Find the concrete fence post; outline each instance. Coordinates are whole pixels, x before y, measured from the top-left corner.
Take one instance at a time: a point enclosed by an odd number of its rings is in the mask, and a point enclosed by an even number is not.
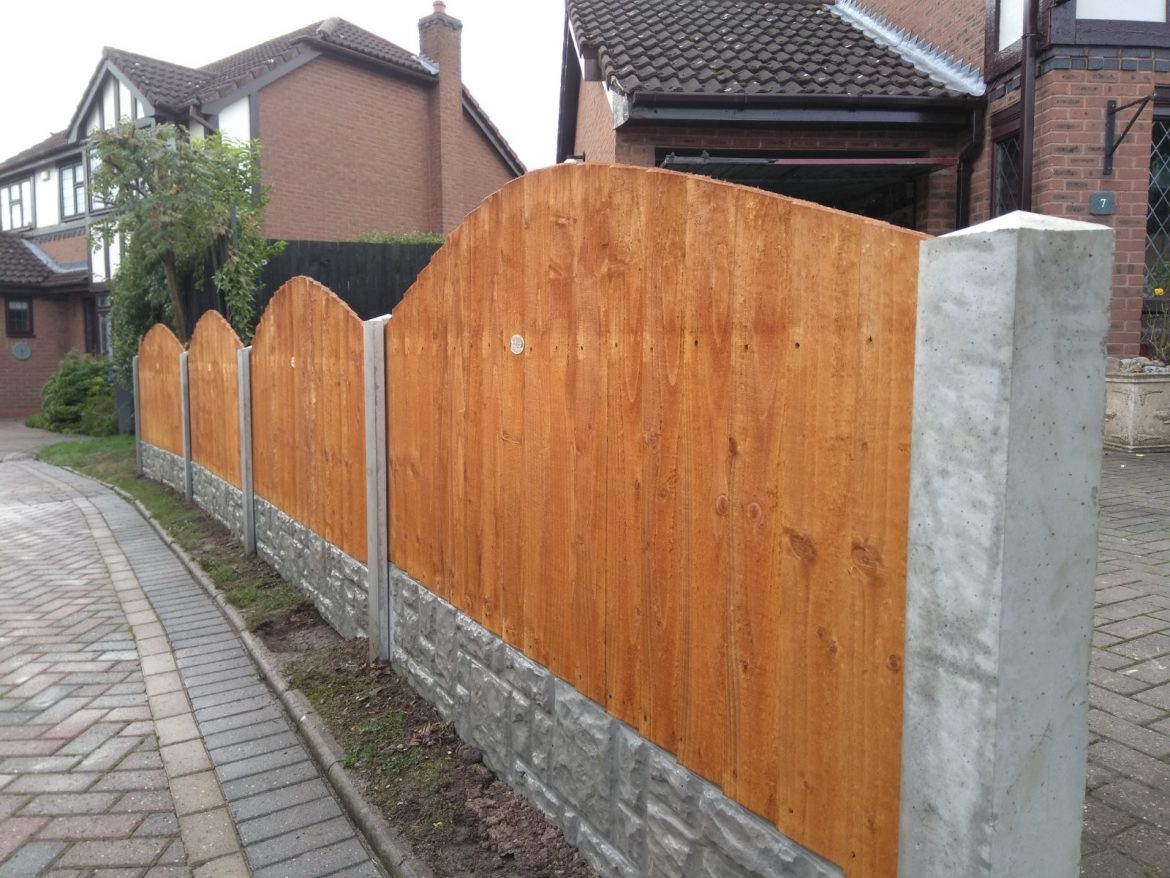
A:
[[[386,404],[385,327],[391,317],[382,316],[364,322],[364,382],[367,522],[368,618],[368,634],[371,659],[388,660],[391,654],[393,625],[390,616],[392,611],[389,599]]]
[[[1075,878],[1078,870],[1087,745],[1087,681],[1092,623],[1104,393],[1104,341],[1108,326],[1113,233],[1102,226],[1016,212],[988,223],[923,243],[921,250],[912,436],[901,792],[899,876]]]
[[[242,499],[241,538],[245,551],[249,554],[256,554],[255,510],[253,480],[252,409],[250,362],[251,346],[237,350],[240,451],[241,466],[240,470]]]
[[[132,385],[134,412],[135,456],[135,466],[136,474],[140,477],[144,474],[141,427],[141,407],[139,365],[139,358],[136,354],[132,360]]]
[[[193,476],[190,413],[188,351],[183,351],[180,355],[180,395],[183,450],[183,492],[188,503],[193,502]]]

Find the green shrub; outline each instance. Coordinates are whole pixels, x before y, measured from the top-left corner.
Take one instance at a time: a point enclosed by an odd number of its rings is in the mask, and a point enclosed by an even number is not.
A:
[[[37,412],[25,418],[24,422],[25,426],[32,428],[47,429],[46,425],[47,421],[43,412]]]
[[[442,244],[445,239],[445,235],[438,233],[421,232],[417,231],[397,233],[369,231],[360,235],[354,240],[358,243],[389,244]]]
[[[69,352],[42,388],[43,428],[59,432],[83,433],[98,436],[113,435],[118,431],[113,389],[108,379],[109,362]]]

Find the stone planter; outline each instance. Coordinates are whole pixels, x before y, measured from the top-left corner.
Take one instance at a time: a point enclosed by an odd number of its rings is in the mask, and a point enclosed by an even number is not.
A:
[[[1136,452],[1170,451],[1170,374],[1131,373],[1111,373],[1106,376],[1106,405],[1104,443],[1108,449]]]

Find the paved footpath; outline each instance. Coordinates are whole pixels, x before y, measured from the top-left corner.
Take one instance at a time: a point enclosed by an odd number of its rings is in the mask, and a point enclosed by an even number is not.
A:
[[[30,460],[10,459],[0,464],[0,876],[207,878],[383,875],[332,795],[227,619],[137,512],[116,495],[90,481]]]
[[[1091,667],[1089,767],[1083,845],[1082,875],[1086,878],[1170,878],[1170,453],[1139,456],[1109,453],[1103,467],[1094,645]]]

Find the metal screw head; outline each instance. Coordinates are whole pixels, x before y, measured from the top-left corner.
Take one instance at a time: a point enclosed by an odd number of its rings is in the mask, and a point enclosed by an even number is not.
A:
[[[525,348],[525,341],[523,336],[519,334],[516,334],[511,337],[510,344],[510,350],[514,355],[518,355],[524,352]]]

